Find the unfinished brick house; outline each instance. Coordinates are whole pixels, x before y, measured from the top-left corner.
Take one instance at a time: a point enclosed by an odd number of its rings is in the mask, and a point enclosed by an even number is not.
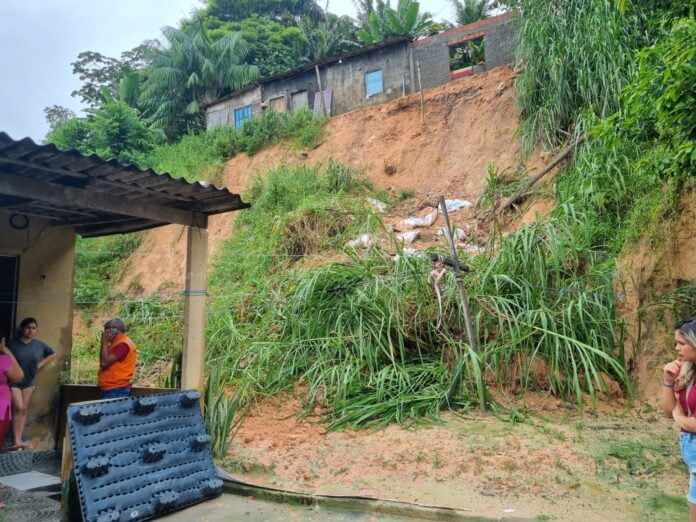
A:
[[[506,13],[414,41],[404,37],[399,37],[306,65],[298,69],[268,77],[233,93],[206,107],[206,128],[222,125],[241,127],[246,120],[266,110],[282,112],[293,111],[306,107],[317,112],[335,115],[382,103],[429,88],[440,86],[452,80],[514,61],[515,46],[514,13]]]

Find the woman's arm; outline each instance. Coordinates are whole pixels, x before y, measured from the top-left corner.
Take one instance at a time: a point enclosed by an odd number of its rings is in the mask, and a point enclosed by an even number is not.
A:
[[[12,365],[8,371],[7,370],[7,375],[10,381],[17,383],[21,382],[24,378],[24,373],[10,349],[8,348],[2,343],[0,346],[0,352],[8,356],[12,360]]]
[[[696,433],[696,418],[686,416],[678,400],[673,411],[672,416],[681,429],[685,431],[692,432]]]
[[[37,369],[41,369],[43,367],[48,363],[53,360],[54,360],[57,356],[56,352],[52,354],[47,356],[42,359],[41,360],[38,364]]]
[[[665,365],[663,372],[663,378],[661,396],[661,401],[665,417],[669,418],[673,418],[673,412],[678,402],[676,399],[674,392],[674,385],[682,364],[676,360]]]

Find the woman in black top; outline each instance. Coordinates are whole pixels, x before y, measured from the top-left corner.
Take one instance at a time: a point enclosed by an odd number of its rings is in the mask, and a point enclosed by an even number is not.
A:
[[[28,406],[36,383],[36,373],[44,366],[56,357],[54,350],[42,342],[35,338],[38,324],[35,318],[28,317],[21,321],[19,331],[19,338],[11,340],[8,346],[17,360],[24,373],[24,378],[21,382],[11,385],[13,411],[12,426],[15,444],[18,449],[31,448],[30,444],[25,443],[22,439],[27,417]]]

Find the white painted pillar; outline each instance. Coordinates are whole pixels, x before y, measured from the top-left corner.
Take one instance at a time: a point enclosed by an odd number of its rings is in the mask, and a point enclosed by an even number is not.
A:
[[[187,253],[185,284],[184,322],[184,335],[181,384],[182,389],[196,389],[203,393],[205,381],[204,372],[205,338],[206,310],[206,273],[207,267],[208,233],[207,228],[187,227]]]

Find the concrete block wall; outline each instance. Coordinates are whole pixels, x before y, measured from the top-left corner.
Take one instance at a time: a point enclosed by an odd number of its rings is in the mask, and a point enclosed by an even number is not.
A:
[[[504,14],[482,20],[412,42],[414,63],[420,62],[422,85],[424,89],[440,86],[450,81],[449,56],[450,47],[471,40],[483,37],[484,41],[486,69],[490,69],[514,61],[514,55],[516,44],[514,27],[515,23],[513,13]]]
[[[492,25],[487,29],[484,37],[484,41],[486,68],[490,69],[505,64],[514,62],[517,45],[517,26],[515,18],[506,18],[500,22]]]
[[[234,126],[234,110],[251,104],[252,108],[252,115],[255,116],[260,114],[262,110],[261,103],[261,88],[256,86],[228,99],[224,99],[206,108],[206,128],[208,129],[220,125],[227,125]]]
[[[325,72],[326,80],[322,80],[324,87],[333,89],[333,107],[332,114],[340,114],[356,109],[380,104],[400,97],[411,92],[411,77],[409,67],[410,47],[408,42],[402,42],[392,46],[337,62],[326,67]],[[378,70],[382,70],[383,86],[384,92],[366,97],[365,75]]]

